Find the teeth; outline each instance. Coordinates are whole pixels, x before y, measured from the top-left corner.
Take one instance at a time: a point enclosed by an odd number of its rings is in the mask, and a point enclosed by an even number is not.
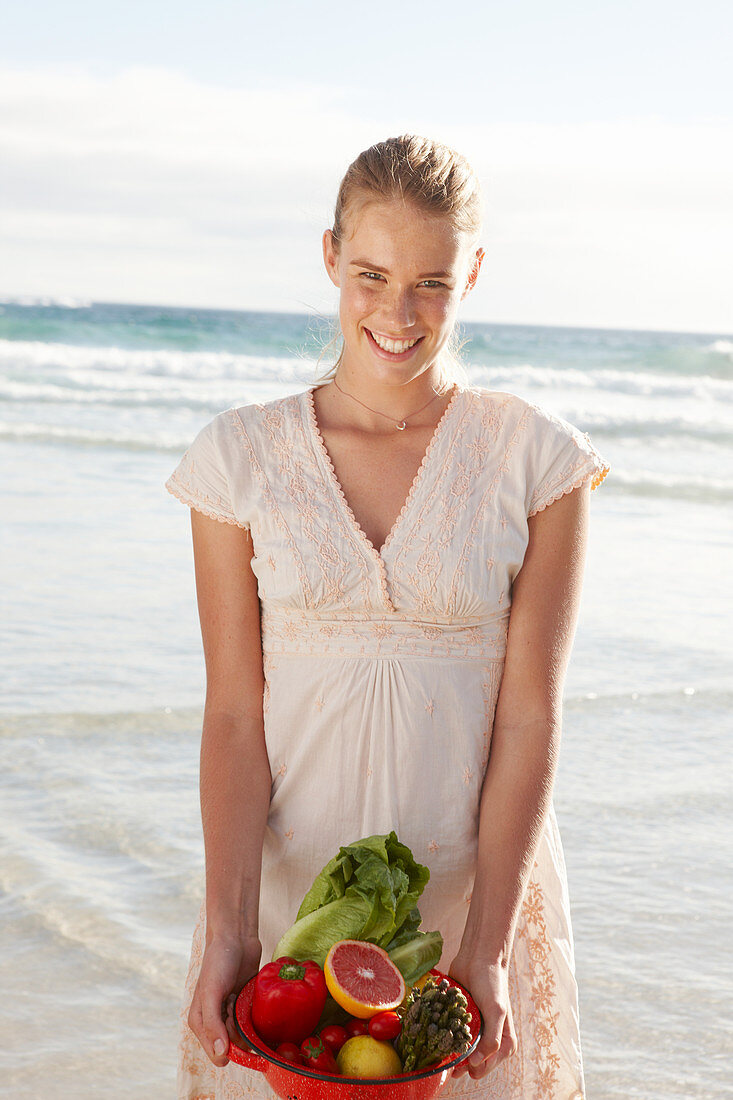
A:
[[[416,343],[418,338],[410,340],[397,341],[380,336],[370,330],[372,336],[380,348],[394,354],[399,354],[412,347]]]

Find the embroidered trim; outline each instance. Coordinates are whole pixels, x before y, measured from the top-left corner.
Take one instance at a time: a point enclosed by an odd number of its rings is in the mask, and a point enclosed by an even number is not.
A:
[[[582,485],[590,478],[592,478],[591,486],[591,490],[595,490],[603,481],[610,470],[610,466],[603,466],[599,468],[596,464],[593,469],[587,470],[582,474],[572,483],[558,489],[546,500],[532,509],[528,514],[528,519],[545,509],[563,496],[568,494]]]
[[[339,499],[355,530],[378,567],[381,593],[384,605],[390,611],[396,610],[390,595],[385,563],[382,554],[389,546],[396,534],[422,480],[422,475],[437,441],[442,434],[448,415],[462,391],[457,385],[434,430],[420,464],[412,482],[405,501],[390,530],[381,549],[376,548],[359,523],[344,493],[318,425],[315,407],[314,393],[317,387],[312,387],[306,391],[306,405],[310,426],[323,462],[330,476],[330,485]]]
[[[313,596],[304,563],[296,545],[289,527],[282,514],[266,475],[258,460],[239,410],[232,410],[235,425],[246,449],[251,466],[260,483],[263,500],[281,531],[292,553],[305,598],[312,603]],[[264,408],[257,406],[260,411]]]
[[[529,418],[529,409],[525,408],[506,445],[503,457],[497,464],[494,475],[482,496],[480,506],[476,509],[473,519],[456,564],[451,583],[449,605],[452,610],[455,606],[460,581],[463,577],[469,558],[469,552],[474,544],[479,523],[486,513],[489,503],[493,498],[503,475],[509,471],[509,453],[517,445]],[[497,416],[498,410],[507,405],[505,400],[496,408],[490,404],[483,409],[482,425],[487,429],[493,428],[496,432],[496,424],[501,422]],[[476,471],[481,468],[479,457],[480,451],[476,450]]]
[[[172,477],[165,484],[166,490],[184,504],[214,520],[249,531],[249,525],[219,513],[211,507],[206,505],[190,491],[179,487]]]
[[[404,503],[396,519],[383,544],[382,551],[388,548],[396,534],[403,518],[412,502],[422,477],[423,470],[426,466],[430,458],[432,452],[444,431],[444,427],[452,407],[463,391],[456,383],[456,388],[436,425],[425,452],[411,485]]]
[[[540,883],[531,878],[524,897],[516,939],[524,944],[531,988],[530,997],[532,1007],[528,1019],[534,1044],[528,1055],[535,1068],[536,1078],[536,1097],[540,1100],[554,1100],[559,1081],[557,1075],[560,1068],[560,1056],[558,1050],[558,1022],[560,1015],[557,1004],[556,974],[553,968],[550,941],[546,925],[544,892]]]

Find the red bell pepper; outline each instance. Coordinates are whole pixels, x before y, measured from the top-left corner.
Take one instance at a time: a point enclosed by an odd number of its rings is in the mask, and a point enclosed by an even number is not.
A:
[[[255,980],[251,1017],[253,1025],[259,1036],[272,1048],[285,1041],[299,1043],[313,1032],[323,1011],[327,995],[327,989],[323,972],[317,964],[311,961],[300,962],[290,957],[282,957],[262,967]]]
[[[307,1068],[316,1069],[326,1073],[339,1074],[339,1070],[332,1049],[318,1036],[311,1036],[302,1043],[300,1048]]]

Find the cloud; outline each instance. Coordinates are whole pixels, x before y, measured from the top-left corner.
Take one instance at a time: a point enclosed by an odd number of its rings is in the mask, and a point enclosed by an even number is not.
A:
[[[82,70],[0,71],[0,165],[4,188],[0,204],[0,244],[6,257],[0,293],[46,293],[264,308],[332,308],[335,299],[320,267],[320,234],[329,221],[340,176],[359,150],[387,135],[405,129],[432,134],[464,152],[482,177],[486,197],[489,264],[471,304],[476,316],[563,323],[647,324],[662,328],[665,309],[672,323],[683,305],[691,322],[715,328],[704,304],[705,282],[729,282],[733,239],[733,151],[727,119],[712,117],[697,124],[674,124],[651,117],[599,123],[507,124],[489,118],[478,126],[456,122],[436,133],[422,107],[399,121],[354,113],[345,92],[324,84],[285,83],[274,89],[216,87],[165,69],[133,68],[103,79]],[[643,322],[642,301],[649,278],[656,279],[654,315]],[[604,291],[588,297],[586,287],[596,279]],[[614,303],[626,312],[613,322]]]

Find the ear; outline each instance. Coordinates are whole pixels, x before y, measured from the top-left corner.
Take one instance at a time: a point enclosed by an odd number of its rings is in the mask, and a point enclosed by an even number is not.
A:
[[[461,296],[462,301],[473,288],[477,280],[485,252],[484,248],[478,248],[473,259],[467,279],[466,286]]]
[[[338,267],[338,254],[334,246],[332,230],[328,229],[324,231],[322,242],[324,263],[329,277],[336,287],[340,287],[340,277]]]

